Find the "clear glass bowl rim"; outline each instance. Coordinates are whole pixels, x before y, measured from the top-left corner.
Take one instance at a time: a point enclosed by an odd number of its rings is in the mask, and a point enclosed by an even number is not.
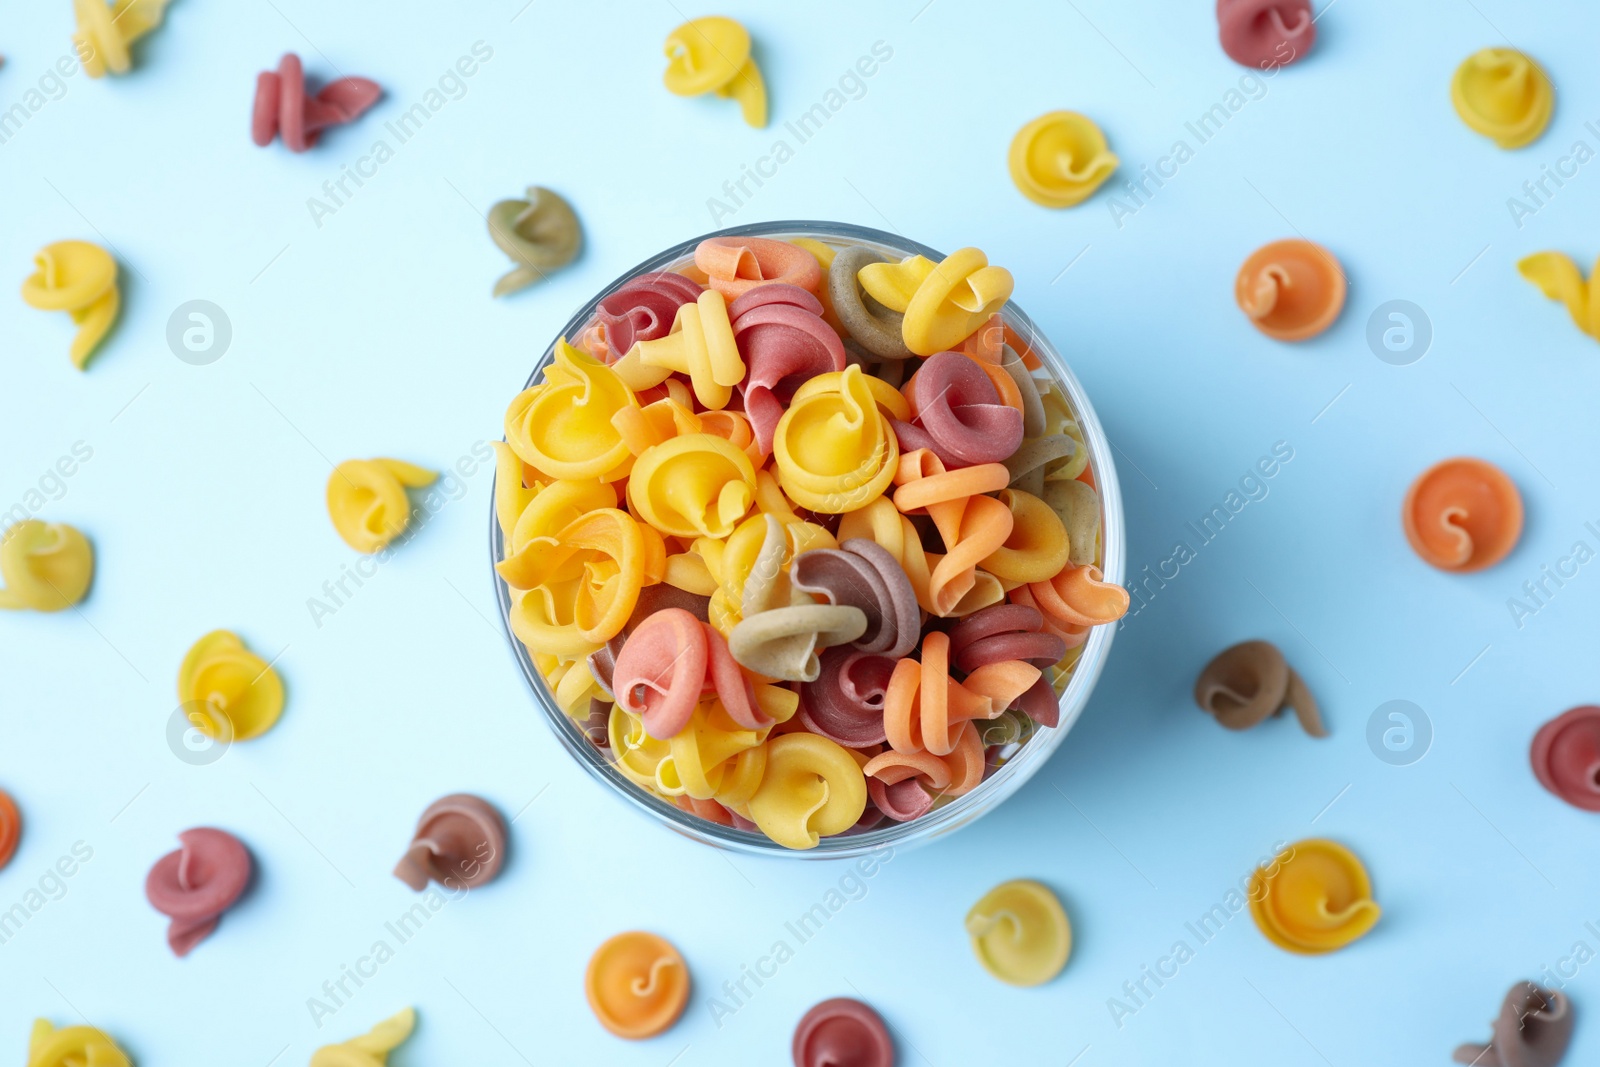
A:
[[[495,516],[492,485],[489,528],[490,571],[505,635],[526,682],[552,731],[573,758],[610,791],[685,837],[706,844],[749,855],[803,859],[842,859],[858,857],[888,847],[903,848],[933,840],[964,826],[996,808],[1039,770],[1064,740],[1084,708],[1108,658],[1116,625],[1094,627],[1060,702],[1062,719],[1056,728],[1039,730],[1016,754],[971,792],[910,823],[889,822],[867,832],[823,838],[813,850],[790,850],[760,835],[709,822],[645,792],[618,772],[559,705],[510,625],[511,591],[493,568],[503,555],[504,540]],[[868,245],[893,259],[919,253],[937,262],[945,258],[942,252],[895,234],[853,224],[808,220],[783,220],[747,224],[702,234],[652,256],[606,285],[572,317],[537,362],[523,388],[535,384],[545,366],[552,361],[556,339],[573,337],[591,318],[600,300],[639,274],[667,269],[691,257],[696,246],[706,238],[734,236],[803,237]],[[1009,326],[1025,338],[1054,378],[1065,387],[1089,452],[1089,462],[1101,500],[1102,569],[1107,581],[1122,583],[1125,566],[1124,513],[1111,447],[1087,394],[1057,350],[1013,301],[1000,310]]]

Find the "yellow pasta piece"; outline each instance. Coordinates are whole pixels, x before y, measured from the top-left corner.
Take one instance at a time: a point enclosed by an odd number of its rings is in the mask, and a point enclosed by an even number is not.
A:
[[[774,435],[774,456],[782,489],[794,502],[814,512],[836,514],[857,509],[884,492],[893,477],[899,457],[898,441],[888,420],[883,417],[866,378],[858,366],[852,366],[841,372],[832,372],[811,378],[799,389],[778,424]]]
[[[1049,888],[1033,880],[1013,880],[996,886],[973,906],[966,918],[966,926],[975,953],[983,967],[998,979],[1016,986],[1035,986],[1049,981],[1059,973],[1069,958],[1072,943],[1070,923],[1057,897]]]
[[[664,83],[669,91],[681,96],[694,96],[709,92],[738,101],[745,121],[755,128],[765,127],[767,120],[767,98],[763,79],[752,54],[749,32],[735,20],[721,16],[708,16],[692,20],[676,28],[667,38],[665,48],[669,63],[664,75]]]
[[[936,264],[920,254],[904,258],[897,263],[881,262],[867,263],[858,273],[857,278],[863,290],[876,301],[893,312],[905,313],[916,291],[933,272]]]
[[[1576,327],[1592,338],[1600,341],[1600,284],[1593,273],[1586,281],[1575,261],[1563,253],[1548,251],[1533,254],[1519,261],[1517,267],[1523,277],[1536,285],[1546,297],[1563,303]]]
[[[601,477],[611,482],[627,475],[633,459],[613,421],[618,411],[638,405],[632,391],[615,371],[560,339],[556,344],[554,362],[545,368],[543,382],[518,394],[506,412],[505,426],[507,443],[523,461],[555,478],[582,479]]]
[[[584,480],[555,480],[529,491],[529,498],[516,519],[507,546],[507,560],[523,553],[528,545],[537,538],[550,538],[575,520],[595,510],[616,508],[618,501],[616,489],[609,483],[595,478]]]
[[[349,546],[366,555],[384,550],[409,524],[411,509],[405,489],[430,485],[439,478],[437,472],[395,459],[379,458],[370,460],[349,460],[339,464],[330,475],[326,489],[327,508],[336,531]]]
[[[933,268],[916,290],[905,309],[901,332],[906,346],[915,354],[925,356],[953,348],[977,330],[1006,303],[1014,290],[1014,278],[1006,269],[990,265],[983,251],[970,247],[957,250]]]
[[[491,446],[495,452],[496,466],[494,501],[496,519],[503,536],[509,540],[519,517],[536,492],[538,487],[524,485],[524,463],[505,442],[493,442]]]
[[[653,793],[658,793],[657,768],[671,753],[670,741],[652,738],[646,731],[640,719],[614,704],[608,718],[608,741],[617,769],[632,782]]]
[[[763,832],[783,846],[795,849],[815,848],[821,837],[844,832],[862,816],[867,800],[866,782],[860,766],[841,745],[819,735],[805,732],[781,735],[767,743],[767,763],[761,784],[749,801],[749,814]]]
[[[373,1026],[369,1032],[338,1044],[324,1046],[313,1052],[309,1067],[385,1067],[389,1053],[406,1041],[415,1027],[415,1010],[409,1007]]]
[[[58,1029],[45,1018],[35,1019],[30,1035],[26,1067],[131,1067],[131,1060],[111,1039],[104,1031],[91,1025],[71,1026]]]
[[[687,726],[669,739],[670,755],[657,765],[656,774],[659,787],[669,795],[686,794],[695,799],[713,799],[724,787],[724,780],[736,759],[763,744],[767,731],[746,729],[733,721],[719,700],[710,699],[697,706]]]
[[[1068,565],[1070,549],[1068,534],[1060,517],[1044,500],[1017,489],[999,491],[998,498],[1010,511],[1014,522],[1004,544],[982,560],[979,566],[1005,582],[1024,583],[1049,581]]]
[[[24,281],[21,292],[25,303],[40,310],[68,312],[79,329],[69,349],[70,358],[78,369],[83,370],[92,354],[113,325],[120,306],[116,260],[103,248],[89,242],[70,240],[51,243],[35,255],[35,272]],[[93,0],[79,0],[80,4]]]
[[[635,360],[642,368],[681,373],[689,377],[696,399],[707,409],[722,410],[732,398],[732,388],[744,380],[746,367],[735,342],[724,295],[716,290],[703,291],[695,303],[681,305],[676,312],[672,328],[666,336],[655,340],[639,341],[618,365],[618,374],[625,373],[624,364],[631,368]]]
[[[755,497],[755,469],[747,454],[722,437],[697,433],[672,438],[645,450],[636,461],[626,490],[632,512],[665,534],[682,537],[727,537],[749,510]]]
[[[63,610],[82,601],[92,580],[94,562],[92,548],[83,534],[71,525],[27,519],[7,529],[0,541],[0,578],[5,584],[0,590],[0,609],[51,612]]]
[[[587,716],[591,699],[610,699],[599,686],[591,671],[586,657],[567,658],[551,656],[536,656],[535,661],[563,712],[572,717],[582,720]]]
[[[281,680],[271,665],[247,649],[235,633],[217,629],[198,640],[183,658],[178,677],[178,699],[191,723],[209,737],[226,741],[251,739],[265,732],[277,721],[284,707],[284,692]]]
[[[168,0],[117,0],[112,5],[100,0],[72,0],[78,28],[71,40],[89,78],[101,78],[105,73],[126,74],[132,67],[131,45],[161,23]]]

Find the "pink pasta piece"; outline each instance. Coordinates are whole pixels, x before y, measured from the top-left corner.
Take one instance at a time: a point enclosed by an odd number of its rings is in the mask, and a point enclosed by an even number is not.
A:
[[[795,391],[807,380],[819,374],[845,370],[847,353],[837,333],[822,320],[822,304],[811,292],[792,284],[772,283],[753,287],[734,300],[728,309],[734,336],[749,371],[742,387],[745,409],[763,456],[771,453],[774,430]]]
[[[169,917],[168,941],[173,953],[181,958],[215,930],[223,913],[233,906],[248,886],[254,867],[248,848],[233,835],[220,829],[202,827],[184,831],[178,835],[182,847],[161,857],[149,872],[145,888],[147,899],[156,910]]]
[[[816,681],[804,684],[800,718],[808,729],[846,747],[862,748],[883,743],[887,738],[884,721],[884,698],[897,660],[850,650],[846,647],[835,647],[825,651],[821,657],[820,673]]]
[[[344,77],[329,83],[313,96],[307,96],[302,63],[295,53],[285,53],[277,70],[259,73],[251,121],[252,140],[260,147],[270,144],[275,135],[281,135],[285,146],[294,152],[304,152],[316,144],[323,128],[352,122],[376,103],[383,93],[381,87],[367,78]]]
[[[1044,631],[1044,617],[1036,608],[1017,604],[1000,604],[981,609],[964,618],[949,630],[952,662],[961,672],[971,672],[988,665],[1010,660],[1020,660],[1041,668],[1052,666],[1065,655],[1068,646],[1060,637]]]
[[[874,806],[886,817],[897,822],[908,822],[926,814],[932,807],[934,799],[923,787],[919,779],[914,776],[891,784],[875,777],[867,778],[869,796]]]
[[[674,736],[686,726],[701,697],[710,657],[706,626],[687,611],[671,608],[658,611],[635,628],[617,656],[613,676],[613,691],[619,706],[640,718],[648,735],[662,740]]]
[[[696,301],[703,288],[693,281],[674,272],[653,272],[638,276],[601,300],[589,325],[582,334],[582,345],[590,354],[607,363],[615,362],[628,352],[636,342],[659,339],[669,333],[679,306]]]
[[[949,469],[1008,460],[1023,442],[1023,412],[1004,403],[991,378],[970,358],[957,352],[941,352],[926,358],[911,384],[910,400],[916,414],[910,424],[895,421],[894,426],[903,453],[926,447],[932,450]]]
[[[774,720],[763,712],[757,704],[752,682],[732,656],[726,641],[718,631],[703,623],[709,646],[709,669],[704,685],[713,689],[731,718],[740,725],[753,730],[763,729],[774,724]]]

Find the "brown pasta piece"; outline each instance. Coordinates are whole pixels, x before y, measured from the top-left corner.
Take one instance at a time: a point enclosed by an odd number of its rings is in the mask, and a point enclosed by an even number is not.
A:
[[[1554,1067],[1564,1058],[1574,1030],[1574,1016],[1569,1000],[1563,993],[1542,988],[1532,982],[1522,981],[1513,986],[1505,996],[1499,1013],[1492,1025],[1491,1041],[1487,1044],[1477,1043],[1462,1044],[1452,1053],[1455,1062],[1483,1067]]]
[[[1041,497],[1062,520],[1069,538],[1069,562],[1075,566],[1085,566],[1096,562],[1100,521],[1100,502],[1098,492],[1091,486],[1079,480],[1052,481],[1045,484]]]
[[[1269,642],[1254,640],[1232,646],[1216,656],[1200,673],[1194,692],[1196,703],[1227,729],[1247,730],[1288,707],[1293,709],[1300,724],[1308,734],[1317,737],[1328,736],[1316,702],[1300,677],[1287,663],[1279,650]]]

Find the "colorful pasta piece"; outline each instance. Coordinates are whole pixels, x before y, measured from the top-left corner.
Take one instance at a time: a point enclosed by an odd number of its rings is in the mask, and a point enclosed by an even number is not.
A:
[[[614,480],[626,474],[633,460],[612,420],[620,409],[639,406],[632,392],[615,371],[561,340],[557,343],[554,361],[545,369],[542,383],[526,390],[511,403],[505,419],[506,441],[519,458],[539,471],[558,478],[583,479],[598,477]]]
[[[895,430],[903,452],[926,448],[934,452],[948,469],[1005,461],[1016,452],[1023,439],[1024,421],[1022,409],[1004,404],[995,382],[976,361],[960,353],[946,351],[925,359],[906,389],[913,414],[912,421],[896,423]]]
[[[712,237],[700,242],[694,254],[694,265],[705,273],[712,288],[730,298],[736,298],[756,286],[772,282],[783,282],[816,293],[821,283],[821,267],[814,255],[804,249],[785,241],[755,237]]]
[[[759,787],[748,803],[752,819],[770,838],[791,849],[815,848],[821,837],[845,831],[860,818],[867,804],[867,791],[862,769],[841,746],[821,736],[803,732],[782,735],[769,742],[766,772]]]

